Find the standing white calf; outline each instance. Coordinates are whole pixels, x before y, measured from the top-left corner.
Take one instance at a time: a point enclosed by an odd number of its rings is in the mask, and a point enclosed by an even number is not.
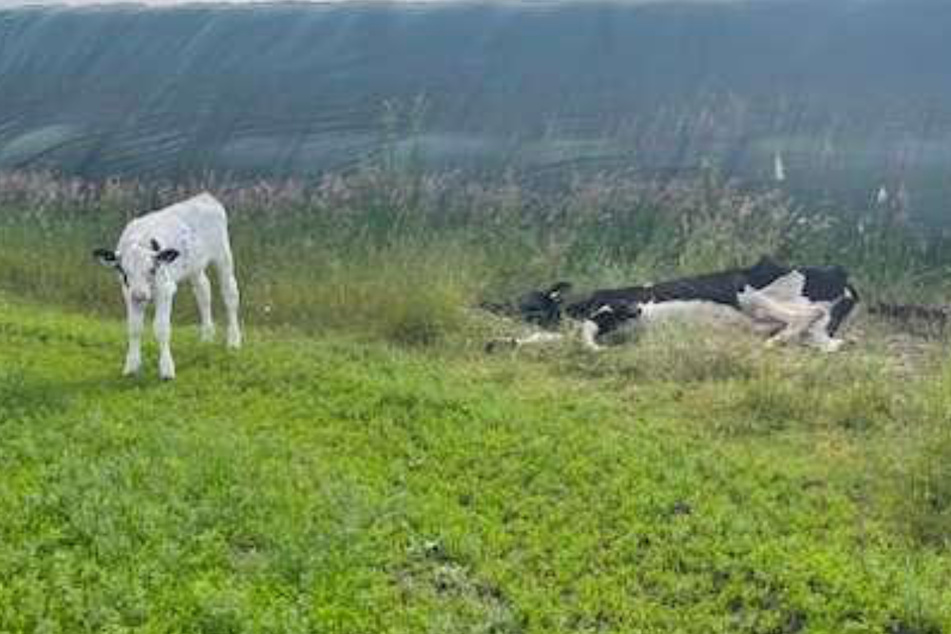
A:
[[[102,264],[118,272],[127,310],[128,348],[124,369],[124,375],[136,374],[141,369],[141,335],[144,325],[146,308],[150,301],[155,301],[154,332],[160,349],[159,374],[162,379],[174,379],[175,367],[170,348],[172,306],[178,283],[186,279],[192,283],[200,315],[202,341],[211,341],[214,335],[210,281],[204,271],[210,263],[215,265],[227,314],[227,345],[235,349],[242,344],[238,316],[239,294],[229,240],[227,214],[221,203],[206,192],[189,199],[139,217],[128,224],[121,234],[116,251],[97,249],[94,254]]]

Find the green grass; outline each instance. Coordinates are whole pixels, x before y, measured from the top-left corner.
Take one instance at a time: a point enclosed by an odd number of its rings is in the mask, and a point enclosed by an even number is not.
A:
[[[951,627],[951,557],[935,526],[948,527],[947,446],[920,451],[911,436],[930,437],[949,409],[948,378],[928,372],[913,385],[888,385],[888,368],[868,369],[877,351],[861,349],[833,361],[794,351],[734,353],[710,342],[699,365],[719,368],[705,375],[676,355],[660,356],[661,340],[596,356],[579,349],[486,357],[462,339],[439,348],[408,348],[336,332],[320,336],[255,328],[240,353],[198,343],[195,328],[180,325],[175,332],[179,379],[161,384],[152,365],[142,379],[120,379],[122,324],[5,298],[0,307],[0,631],[21,632],[941,632]],[[908,529],[913,515],[927,516],[927,536]],[[904,455],[927,465],[886,468]],[[943,482],[937,512],[930,487]],[[874,396],[888,388],[896,402]]]
[[[775,192],[745,193],[712,180],[659,186],[606,175],[546,193],[508,182],[487,186],[434,176],[371,170],[311,187],[290,183],[219,191],[229,208],[248,344],[237,353],[198,343],[191,292],[178,294],[173,346],[179,378],[158,382],[151,343],[143,378],[120,378],[124,338],[117,281],[92,261],[91,249],[112,244],[130,214],[186,195],[141,183],[111,183],[92,197],[77,195],[74,184],[42,176],[0,175],[0,632],[462,632],[933,633],[951,631],[951,370],[942,339],[906,340],[877,323],[859,319],[858,344],[833,357],[795,349],[765,350],[759,340],[735,333],[659,330],[598,355],[574,345],[486,356],[482,346],[490,336],[511,334],[513,325],[472,310],[479,299],[500,298],[565,277],[584,285],[627,284],[741,264],[767,251],[796,262],[847,264],[866,299],[910,299],[939,304],[947,294],[948,249],[873,215],[861,225],[806,212]]]

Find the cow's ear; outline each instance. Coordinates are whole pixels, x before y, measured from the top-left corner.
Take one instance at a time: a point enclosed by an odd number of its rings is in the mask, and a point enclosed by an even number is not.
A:
[[[102,265],[113,269],[118,263],[118,259],[114,251],[99,248],[93,251],[93,255]]]
[[[555,284],[546,291],[545,293],[550,299],[559,300],[563,294],[569,292],[572,286],[569,282],[562,281]]]
[[[157,262],[167,264],[172,262],[179,257],[180,253],[179,251],[175,249],[170,248],[160,251],[156,257]]]

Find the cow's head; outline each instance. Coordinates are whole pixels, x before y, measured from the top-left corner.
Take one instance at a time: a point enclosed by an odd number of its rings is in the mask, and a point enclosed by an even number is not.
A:
[[[148,244],[134,244],[118,252],[102,249],[95,250],[94,255],[102,265],[117,271],[124,286],[132,300],[138,303],[148,303],[152,298],[156,281],[162,267],[174,261],[179,255],[179,251],[171,248],[163,249],[156,239],[151,239]]]
[[[533,291],[522,296],[519,300],[519,313],[524,321],[544,327],[552,327],[557,325],[561,318],[561,312],[565,294],[570,290],[571,284],[567,282],[560,282],[543,291]]]

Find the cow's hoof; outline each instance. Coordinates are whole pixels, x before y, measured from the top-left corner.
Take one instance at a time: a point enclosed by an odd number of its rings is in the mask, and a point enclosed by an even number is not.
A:
[[[226,344],[227,347],[233,349],[239,349],[242,345],[242,335],[238,332],[233,331],[228,333]]]
[[[209,328],[207,329],[201,329],[199,336],[201,342],[208,343],[213,342],[215,338],[215,328]]]
[[[843,346],[845,342],[840,339],[834,339],[824,343],[820,350],[826,353],[834,353],[840,351]]]
[[[170,380],[175,378],[175,366],[171,358],[165,358],[160,361],[159,368],[159,377],[163,380]]]

